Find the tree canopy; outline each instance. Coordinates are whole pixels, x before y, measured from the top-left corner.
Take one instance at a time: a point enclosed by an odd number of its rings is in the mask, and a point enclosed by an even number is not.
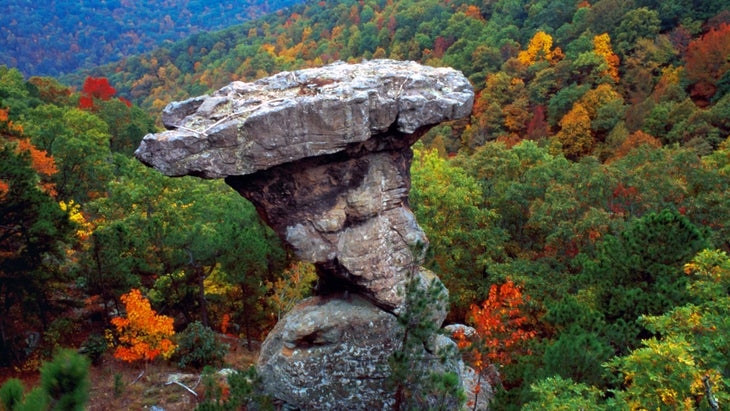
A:
[[[476,91],[471,118],[433,128],[414,149],[410,205],[431,242],[426,265],[440,276],[450,291],[449,322],[472,322],[482,338],[502,344],[474,359],[500,364],[501,386],[493,409],[709,409],[728,400],[726,253],[730,251],[730,91],[727,44],[730,15],[726,2],[493,0],[408,1],[310,1],[219,32],[206,32],[112,64],[68,75],[61,80],[36,77],[26,80],[18,70],[0,66],[0,317],[2,364],[25,362],[34,335],[52,336],[57,313],[73,312],[75,303],[104,314],[94,317],[91,328],[110,327],[110,312],[132,288],[142,291],[155,312],[176,318],[175,330],[197,321],[253,341],[263,336],[293,299],[308,295],[312,269],[297,265],[250,205],[221,182],[166,178],[129,158],[144,134],[155,130],[156,119],[165,104],[212,91],[234,80],[251,81],[277,72],[345,60],[381,58],[410,59],[434,66],[452,66],[466,73]]]

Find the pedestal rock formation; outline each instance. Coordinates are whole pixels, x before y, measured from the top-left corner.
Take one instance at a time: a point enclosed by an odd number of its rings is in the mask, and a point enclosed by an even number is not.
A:
[[[169,104],[161,115],[167,131],[145,136],[135,154],[139,160],[169,176],[195,175],[204,178],[221,178],[255,205],[261,216],[278,233],[301,259],[315,264],[320,278],[317,296],[298,304],[272,331],[263,344],[258,366],[268,392],[292,407],[302,409],[381,409],[392,407],[393,395],[385,381],[389,371],[388,358],[401,345],[402,331],[397,319],[407,311],[405,286],[414,275],[424,289],[435,276],[421,267],[428,242],[409,208],[411,145],[433,125],[470,115],[474,91],[465,77],[454,69],[425,67],[413,62],[378,60],[355,64],[337,63],[320,68],[281,73],[252,83],[235,82],[209,95]],[[431,320],[439,326],[446,316],[445,291],[433,305]],[[436,341],[424,350],[424,357],[435,356],[438,347],[450,344]],[[460,364],[451,364],[451,370],[460,373]]]

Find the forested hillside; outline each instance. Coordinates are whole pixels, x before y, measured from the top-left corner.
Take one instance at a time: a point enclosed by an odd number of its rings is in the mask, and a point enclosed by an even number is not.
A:
[[[204,33],[116,64],[65,77],[80,93],[46,77],[25,81],[17,70],[0,69],[0,127],[3,159],[0,165],[0,320],[3,363],[25,367],[57,346],[79,343],[61,333],[63,320],[95,333],[109,328],[109,313],[133,287],[142,289],[158,312],[175,317],[177,332],[197,320],[215,328],[237,324],[237,336],[259,339],[293,300],[308,293],[312,267],[294,264],[248,204],[222,184],[163,177],[129,158],[132,151],[166,103],[211,91],[233,80],[253,80],[275,72],[343,60],[396,58],[457,67],[469,77],[478,93],[470,121],[434,128],[415,149],[411,205],[431,242],[428,263],[450,290],[451,312],[447,321],[473,324],[481,337],[473,344],[461,343],[475,368],[500,370],[496,410],[724,409],[730,402],[730,105],[730,12],[725,1],[520,0],[452,1],[365,0],[358,2],[309,2],[220,32]],[[41,336],[38,345],[27,347],[28,332]],[[56,317],[59,312],[84,313],[85,317]],[[232,231],[226,221],[244,226]]]
[[[149,51],[167,42],[179,41],[195,33],[222,29],[285,7],[297,2],[296,0],[246,1],[227,1],[213,2],[196,0],[136,1],[124,0],[78,1],[56,1],[35,2],[24,0],[5,0],[0,5],[0,62],[18,69],[27,76],[38,75],[54,76],[119,60],[125,57]]]
[[[727,56],[730,45],[730,13],[723,1],[673,2],[603,0],[595,3],[568,1],[496,1],[482,2],[426,0],[417,2],[401,1],[338,2],[334,5],[314,1],[294,7],[290,13],[279,13],[217,33],[202,34],[144,56],[127,59],[121,64],[91,71],[91,75],[108,77],[125,97],[156,113],[169,101],[219,88],[234,79],[251,80],[274,72],[324,64],[340,59],[387,58],[417,60],[430,65],[449,65],[465,72],[480,93],[470,127],[462,134],[444,142],[449,153],[499,138],[512,144],[524,138],[535,139],[554,135],[568,157],[574,160],[591,153],[605,160],[613,156],[620,142],[629,145],[641,143],[698,145],[705,154],[727,135],[727,103],[721,99],[730,91]],[[85,76],[69,80],[80,84]]]

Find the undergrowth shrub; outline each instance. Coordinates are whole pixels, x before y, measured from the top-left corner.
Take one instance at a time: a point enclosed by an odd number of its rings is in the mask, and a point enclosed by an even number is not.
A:
[[[208,365],[220,365],[228,349],[228,345],[218,341],[215,336],[215,332],[198,321],[189,324],[184,331],[178,334],[178,346],[175,355],[178,360],[178,364],[182,369],[189,365],[198,368]]]
[[[16,378],[11,378],[4,383],[0,388],[0,402],[1,410],[12,411],[16,405],[22,402],[24,391],[23,382]]]
[[[120,397],[124,392],[125,388],[125,383],[124,383],[122,375],[118,373],[115,373],[114,376],[113,391],[116,398]]]
[[[46,392],[40,387],[36,387],[27,394],[23,402],[17,405],[13,411],[41,411],[49,409],[49,398]],[[82,408],[69,409],[59,408],[54,408],[54,410],[81,410]]]
[[[89,358],[93,365],[100,365],[101,363],[102,357],[108,349],[108,344],[106,339],[103,335],[96,333],[89,335],[89,336],[84,344],[85,349],[85,353]]]
[[[40,369],[41,387],[51,400],[54,410],[83,410],[88,400],[89,388],[89,369],[90,361],[84,356],[79,354],[72,350],[61,350],[54,357],[52,361],[44,364]]]
[[[89,368],[89,360],[85,357],[72,350],[60,350],[51,361],[44,364],[40,369],[40,387],[36,387],[24,396],[24,385],[19,379],[9,379],[0,388],[0,410],[5,411],[83,411],[88,400],[89,388],[88,372]]]
[[[261,378],[253,365],[244,371],[235,371],[227,377],[228,387],[222,388],[214,387],[206,388],[206,393],[205,400],[196,406],[195,411],[223,411],[246,410],[271,411],[275,410],[272,400],[272,398],[263,393]],[[213,379],[210,379],[208,384],[212,384]]]
[[[53,353],[69,343],[77,327],[71,319],[65,318],[57,318],[51,322],[47,329],[43,334],[42,346],[43,350],[43,357],[48,358],[52,357]]]

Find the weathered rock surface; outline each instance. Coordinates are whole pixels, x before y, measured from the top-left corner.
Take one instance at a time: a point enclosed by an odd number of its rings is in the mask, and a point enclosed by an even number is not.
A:
[[[258,369],[266,385],[277,387],[278,398],[303,410],[381,410],[392,409],[394,404],[393,381],[388,382],[391,370],[389,361],[393,352],[402,348],[403,332],[395,316],[380,309],[361,296],[340,294],[323,297],[313,297],[302,302],[280,321],[272,331],[262,347]],[[442,353],[448,350],[456,350],[455,342],[439,334],[429,349],[424,349],[417,354],[420,359],[419,364],[413,364],[412,372],[427,376],[430,372],[463,374],[468,378],[463,381],[468,388],[474,373],[459,360],[442,361]],[[443,403],[435,404],[443,399],[426,397],[427,404],[434,409],[454,409],[455,405],[445,408]]]
[[[389,373],[388,358],[400,344],[397,320],[395,316],[380,309],[361,297],[352,294],[348,299],[340,296],[314,297],[302,302],[278,323],[262,347],[258,368],[266,386],[276,386],[279,393],[278,397],[289,404],[296,404],[301,410],[380,410],[392,408],[393,396],[385,383]]]
[[[343,151],[354,143],[362,143],[379,134],[390,131],[406,136],[422,127],[468,116],[473,102],[473,88],[462,74],[452,69],[424,67],[416,63],[378,60],[359,64],[338,63],[320,68],[281,73],[252,83],[234,82],[209,96],[198,97],[168,105],[163,113],[163,122],[170,131],[146,136],[136,153],[138,159],[169,176],[196,175],[206,178],[219,178],[231,175],[244,175],[294,161]]]
[[[315,263],[324,279],[347,284],[353,290],[367,296],[378,305],[388,310],[399,311],[403,308],[403,287],[412,268],[421,264],[428,241],[407,205],[410,184],[408,176],[410,153],[402,151],[384,151],[361,157],[315,159],[281,166],[249,176],[227,177],[226,182],[255,204],[263,216],[303,260]]]
[[[399,345],[396,336],[403,334],[396,318],[406,311],[405,284],[415,276],[424,290],[431,281],[441,284],[433,274],[421,268],[428,242],[409,208],[411,145],[434,124],[467,116],[473,104],[473,89],[462,73],[446,68],[432,68],[409,62],[378,60],[355,65],[339,63],[320,68],[283,73],[251,83],[234,82],[210,95],[169,104],[163,112],[163,123],[171,130],[146,136],[135,154],[139,160],[170,176],[193,175],[205,178],[221,178],[254,204],[262,217],[287,242],[301,259],[315,263],[319,273],[321,295],[296,307],[272,330],[263,346],[258,365],[269,392],[289,404],[302,409],[383,409],[389,407],[393,397],[383,381],[388,372],[387,359]],[[447,312],[439,300],[427,316],[436,326],[442,324]],[[436,341],[424,343],[424,353],[434,353]],[[463,367],[453,365],[441,371],[462,372]]]

